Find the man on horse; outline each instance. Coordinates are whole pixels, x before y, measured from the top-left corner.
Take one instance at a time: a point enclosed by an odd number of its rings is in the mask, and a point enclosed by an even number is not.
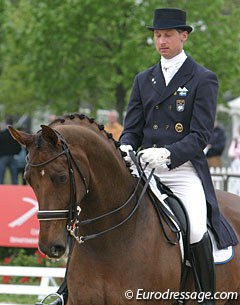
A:
[[[154,15],[153,26],[147,26],[149,30],[153,31],[156,50],[161,56],[161,62],[136,75],[131,94],[124,123],[124,130],[120,139],[121,145],[120,149],[125,152],[141,150],[141,162],[147,164],[149,169],[155,168],[155,174],[160,178],[161,182],[169,187],[182,201],[189,215],[190,227],[190,246],[192,259],[198,274],[201,292],[210,292],[214,297],[215,287],[215,272],[211,241],[208,234],[207,225],[209,224],[216,240],[219,250],[237,243],[237,238],[231,227],[220,213],[211,178],[207,161],[203,151],[207,145],[212,134],[215,118],[218,94],[218,82],[216,74],[195,62],[183,49],[184,45],[192,31],[192,27],[186,24],[186,12],[178,9],[163,8],[155,10]],[[205,304],[215,304],[214,300],[205,300]]]

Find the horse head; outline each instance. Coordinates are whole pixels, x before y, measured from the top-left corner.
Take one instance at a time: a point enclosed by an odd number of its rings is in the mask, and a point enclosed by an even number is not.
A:
[[[12,135],[18,142],[26,147],[28,151],[27,163],[24,174],[27,182],[33,189],[37,198],[39,206],[39,215],[38,215],[40,222],[39,249],[45,254],[52,258],[60,258],[66,251],[67,246],[66,239],[67,232],[61,228],[66,227],[66,217],[61,217],[59,214],[59,219],[51,216],[47,214],[47,211],[67,211],[69,209],[68,204],[69,200],[69,189],[68,168],[59,137],[51,127],[41,125],[42,129],[38,134],[33,135],[18,131],[9,126],[9,130]],[[39,217],[46,210],[45,220]],[[52,162],[56,157],[58,162]]]
[[[129,173],[118,149],[116,149],[116,141],[109,141],[109,136],[106,132],[102,132],[102,128],[86,119],[76,123],[76,117],[45,126],[41,124],[41,130],[35,134],[28,134],[10,127],[9,130],[12,135],[18,142],[26,147],[28,151],[27,162],[25,170],[25,178],[34,191],[38,201],[39,207],[38,218],[40,222],[39,245],[39,249],[50,258],[60,258],[67,251],[67,237],[69,232],[73,233],[81,209],[80,204],[85,205],[83,212],[83,216],[88,216],[88,212],[93,210],[93,202],[98,203],[98,208],[101,209],[101,200],[97,199],[97,194],[102,193],[102,185],[104,182],[104,172],[108,172],[111,167],[116,170],[115,164],[119,164],[119,166]],[[108,159],[104,169],[102,163],[98,163],[98,158],[106,159],[105,154]],[[115,152],[109,157],[108,150]],[[102,202],[106,202],[106,198],[103,197]],[[106,185],[107,189],[111,187]]]

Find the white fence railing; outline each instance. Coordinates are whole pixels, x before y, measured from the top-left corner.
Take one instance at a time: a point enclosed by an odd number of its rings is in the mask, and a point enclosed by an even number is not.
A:
[[[57,292],[58,286],[55,280],[57,278],[64,278],[65,274],[65,268],[43,267],[36,267],[14,266],[0,266],[0,276],[16,276],[41,277],[40,285],[16,284],[0,284],[0,294],[11,294],[34,295],[38,295],[39,297],[43,297],[49,294]]]
[[[240,168],[234,168],[230,167],[226,168],[227,167],[216,168],[212,168],[211,166],[210,171],[214,185],[216,189],[224,190],[235,194],[240,195]]]

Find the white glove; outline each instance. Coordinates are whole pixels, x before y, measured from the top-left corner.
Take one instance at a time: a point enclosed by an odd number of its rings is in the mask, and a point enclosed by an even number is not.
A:
[[[142,163],[148,163],[150,168],[166,167],[171,163],[170,160],[170,151],[165,148],[149,148],[141,151],[138,153],[142,155],[141,156],[140,160],[144,162]]]
[[[129,151],[133,151],[133,147],[130,145],[120,145],[120,149],[121,151],[126,153],[127,155],[124,157],[125,161],[132,163],[132,160],[129,154]]]

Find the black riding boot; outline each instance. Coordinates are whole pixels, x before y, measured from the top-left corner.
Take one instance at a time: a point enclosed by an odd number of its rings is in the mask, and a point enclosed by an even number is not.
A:
[[[196,288],[198,292],[211,292],[211,297],[213,298],[215,291],[215,269],[213,255],[212,250],[212,246],[210,238],[207,232],[203,236],[202,240],[190,246],[191,250],[192,258],[192,263],[195,267],[195,270],[197,274],[197,277],[195,273],[195,278]],[[207,299],[210,297],[206,297],[204,300],[200,300],[200,304],[205,305],[215,305],[215,301],[212,299]],[[202,294],[202,293],[200,298],[203,298]]]

